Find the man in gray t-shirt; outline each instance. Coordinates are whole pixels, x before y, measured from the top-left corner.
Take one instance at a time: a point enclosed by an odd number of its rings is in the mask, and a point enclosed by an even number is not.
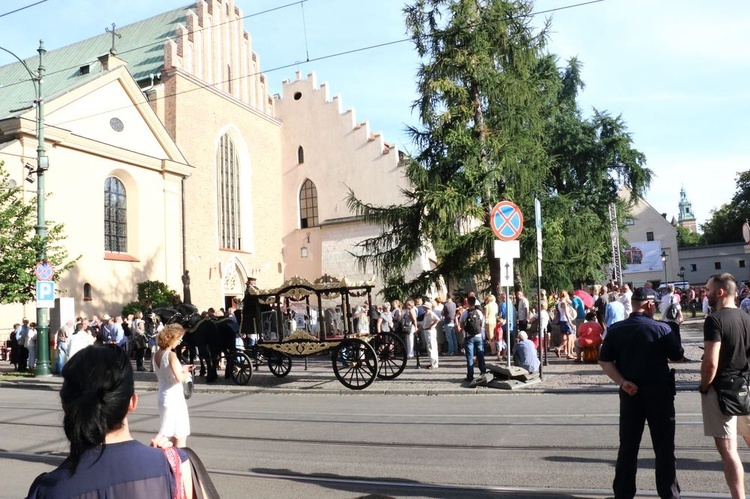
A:
[[[455,331],[455,327],[456,305],[451,296],[449,294],[443,306],[442,312],[443,330],[447,344],[447,355],[450,356],[457,355],[459,351],[459,347],[457,341]]]

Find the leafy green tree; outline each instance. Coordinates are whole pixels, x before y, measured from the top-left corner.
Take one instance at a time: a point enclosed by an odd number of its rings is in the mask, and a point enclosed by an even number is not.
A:
[[[614,203],[620,216],[619,225],[621,231],[630,204],[643,195],[652,178],[652,173],[645,165],[645,155],[633,148],[632,138],[623,119],[594,109],[592,117],[585,118],[577,103],[578,92],[584,88],[579,60],[573,58],[558,74],[560,81],[554,108],[549,114],[547,149],[551,159],[550,174],[543,190],[538,196],[543,206],[544,254],[544,284],[553,289],[569,289],[573,286],[600,281],[606,278],[602,270],[611,259],[609,205]],[[522,241],[525,254],[535,254],[533,231],[527,231]],[[529,269],[535,261],[523,261],[522,270],[526,276],[533,275],[536,269]],[[621,185],[626,185],[631,195],[622,200],[618,194]]]
[[[722,205],[719,209],[711,210],[711,218],[701,226],[704,244],[719,244],[743,241],[742,226],[750,217],[750,170],[736,174],[737,187],[730,203]]]
[[[137,293],[138,301],[128,303],[123,308],[122,315],[125,316],[140,311],[145,312],[148,303],[153,308],[166,306],[170,306],[174,303],[174,299],[177,294],[174,290],[170,289],[166,284],[160,281],[145,281],[137,284]]]
[[[677,226],[677,241],[678,247],[686,247],[702,245],[703,243],[703,238],[701,234],[696,233],[685,227]]]
[[[48,222],[46,239],[35,234],[36,220],[36,200],[23,200],[22,189],[17,186],[11,186],[8,172],[4,168],[4,164],[0,161],[0,255],[0,303],[25,303],[35,299],[35,284],[34,267],[38,263],[44,243],[46,243],[46,260],[57,269],[53,280],[58,281],[62,273],[70,269],[76,260],[69,260],[67,251],[61,243],[64,239],[64,225]]]

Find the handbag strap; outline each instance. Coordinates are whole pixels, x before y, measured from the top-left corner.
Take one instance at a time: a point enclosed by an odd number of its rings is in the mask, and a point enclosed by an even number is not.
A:
[[[191,448],[186,447],[182,449],[188,454],[191,465],[192,473],[194,497],[198,499],[217,499],[220,497],[204,465],[198,456]]]
[[[180,457],[176,447],[168,447],[162,449],[173,472],[175,480],[175,485],[174,499],[186,499],[186,493],[182,479],[182,475],[180,467],[181,463]]]

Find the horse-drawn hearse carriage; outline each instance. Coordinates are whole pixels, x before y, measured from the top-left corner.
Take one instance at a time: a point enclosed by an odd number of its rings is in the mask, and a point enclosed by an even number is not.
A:
[[[372,307],[372,282],[352,283],[325,275],[312,283],[299,277],[292,278],[276,289],[262,290],[248,286],[243,301],[241,327],[242,336],[255,339],[255,345],[245,350],[237,349],[228,355],[232,379],[241,385],[250,381],[254,363],[266,362],[273,375],[283,377],[290,373],[293,358],[304,358],[316,355],[330,355],[334,375],[346,387],[357,390],[367,388],[376,378],[393,380],[403,372],[407,359],[404,343],[397,334],[386,332],[361,332],[358,321],[369,321],[366,316],[356,317],[353,311],[353,299],[363,299]]]

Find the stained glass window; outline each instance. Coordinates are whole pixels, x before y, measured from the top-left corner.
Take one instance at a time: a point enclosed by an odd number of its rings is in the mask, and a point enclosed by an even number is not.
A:
[[[240,220],[239,162],[233,141],[225,134],[221,139],[217,158],[218,168],[218,195],[220,244],[222,248],[239,250],[241,241]]]
[[[104,220],[105,251],[123,253],[127,252],[127,204],[126,191],[121,181],[114,177],[108,177],[105,181]]]

